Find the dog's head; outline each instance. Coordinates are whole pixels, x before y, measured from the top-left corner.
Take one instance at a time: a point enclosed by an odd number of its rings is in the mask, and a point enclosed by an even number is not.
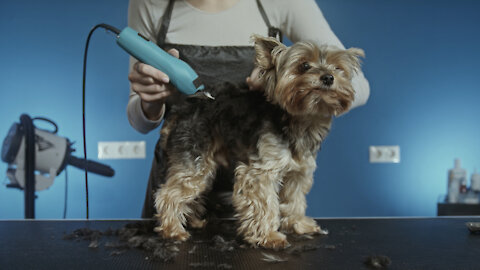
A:
[[[352,75],[360,68],[360,57],[364,57],[364,51],[355,47],[345,50],[329,47],[320,47],[310,42],[297,42],[289,48],[273,38],[255,35],[251,37],[255,43],[256,57],[256,66],[260,68],[260,76],[267,99],[271,102],[279,105],[292,115],[338,115],[348,110],[354,98],[354,90],[351,84]]]

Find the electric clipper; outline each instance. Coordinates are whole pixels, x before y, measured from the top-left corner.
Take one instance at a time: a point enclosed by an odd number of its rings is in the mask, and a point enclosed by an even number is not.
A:
[[[171,83],[181,92],[187,95],[198,97],[199,95],[214,99],[210,93],[206,91],[204,85],[200,80],[198,74],[185,62],[169,54],[141,34],[129,27],[125,27],[121,32],[117,29],[113,30],[117,35],[117,44],[132,56],[144,63],[152,66],[164,72],[168,75]]]

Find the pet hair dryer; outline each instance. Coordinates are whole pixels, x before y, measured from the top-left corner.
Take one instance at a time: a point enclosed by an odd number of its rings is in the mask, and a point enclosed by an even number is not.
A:
[[[36,128],[33,125],[34,131],[34,141],[35,165],[34,169],[40,173],[35,176],[35,191],[43,190],[51,186],[56,176],[61,173],[67,164],[82,169],[87,168],[90,172],[105,176],[112,177],[115,171],[108,166],[92,161],[81,159],[71,155],[75,150],[70,146],[74,145],[66,138],[56,135],[57,129],[53,132]],[[27,145],[25,137],[25,129],[22,123],[14,123],[11,127],[3,142],[2,151],[2,160],[9,164],[7,175],[11,183],[9,187],[25,188],[26,147],[32,147]],[[35,118],[32,120],[42,119],[44,118]],[[16,168],[12,168],[15,164]]]
[[[37,118],[31,119],[28,115],[24,114],[20,116],[20,123],[14,123],[11,127],[3,142],[1,159],[8,164],[7,172],[7,176],[10,181],[7,187],[25,190],[27,198],[27,192],[30,193],[29,199],[33,202],[34,192],[44,190],[52,185],[56,176],[60,174],[68,164],[81,169],[86,169],[90,172],[104,176],[111,177],[114,175],[114,170],[109,166],[96,162],[75,157],[70,154],[75,151],[72,147],[73,144],[66,138],[56,135],[58,129],[55,123],[50,120],[43,118]],[[33,120],[43,120],[49,122],[55,127],[54,132],[36,128],[33,124]],[[33,208],[31,214],[26,214],[26,218],[33,218]]]

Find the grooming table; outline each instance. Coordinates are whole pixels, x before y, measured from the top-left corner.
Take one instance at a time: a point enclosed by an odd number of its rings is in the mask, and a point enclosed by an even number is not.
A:
[[[437,215],[440,216],[473,216],[480,215],[480,204],[474,204],[452,203],[437,203]]]
[[[480,217],[445,217],[443,218],[383,218],[361,219],[317,219],[321,227],[330,231],[328,236],[317,235],[312,238],[296,237],[288,236],[292,247],[281,251],[275,251],[259,248],[255,249],[247,247],[235,236],[235,223],[231,220],[222,220],[210,222],[204,230],[192,231],[192,238],[184,243],[171,243],[168,248],[175,250],[175,255],[166,261],[154,257],[151,251],[135,248],[116,248],[111,245],[119,236],[111,235],[112,231],[118,230],[128,224],[154,223],[150,220],[68,220],[64,221],[30,220],[0,221],[0,269],[196,269],[375,269],[364,263],[372,256],[377,255],[391,262],[387,269],[480,269],[480,233],[470,233],[465,222],[480,222]],[[98,230],[104,232],[96,243],[71,236],[73,231],[81,228],[88,230]]]

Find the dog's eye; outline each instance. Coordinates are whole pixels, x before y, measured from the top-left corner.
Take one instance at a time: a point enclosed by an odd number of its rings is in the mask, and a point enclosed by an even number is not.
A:
[[[307,62],[303,62],[300,66],[299,68],[301,72],[305,72],[311,68],[311,65]]]

